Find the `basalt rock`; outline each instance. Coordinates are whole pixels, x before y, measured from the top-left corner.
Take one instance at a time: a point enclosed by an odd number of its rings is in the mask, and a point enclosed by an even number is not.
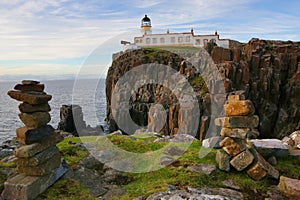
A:
[[[217,46],[212,52],[212,56],[219,70],[224,77],[222,85],[226,88],[226,92],[230,92],[240,90],[244,91],[243,97],[237,100],[243,100],[248,99],[252,101],[256,111],[254,114],[259,116],[260,120],[258,128],[261,138],[276,138],[280,139],[292,132],[300,128],[300,109],[299,105],[300,85],[300,43],[287,41],[272,41],[252,39],[247,44],[236,46],[232,49],[223,49]],[[111,95],[117,82],[125,73],[134,68],[143,64],[150,63],[164,64],[170,66],[186,77],[192,83],[200,74],[191,65],[178,55],[170,52],[157,52],[146,49],[142,49],[121,54],[115,58],[108,72],[106,82],[107,110],[107,118],[109,122],[115,122],[112,116],[111,107]],[[167,122],[161,131],[168,135],[176,134],[181,122],[178,115],[179,106],[174,97],[170,96],[166,89],[158,85],[145,85],[137,90],[132,97],[131,117],[140,124],[146,125],[148,120],[147,115],[149,107],[141,104],[164,102],[175,102],[175,104],[170,106],[164,106],[167,110]],[[205,90],[200,81],[198,84],[191,84],[195,91],[199,91],[199,95],[197,95],[201,115],[210,117],[206,123],[196,122],[201,126],[198,131],[202,139],[206,138],[204,131],[211,120],[211,106],[214,100],[221,100],[216,96],[212,98],[212,94],[218,94],[219,88],[214,84],[206,83],[209,90]],[[235,110],[226,113],[233,115],[244,113],[253,114],[253,106],[246,103],[244,111],[240,110],[237,114]],[[214,74],[205,74],[206,78],[214,83]],[[111,123],[112,131],[120,129],[116,123]],[[210,127],[216,134],[208,136],[216,136],[217,129]],[[162,96],[166,93],[167,94],[163,99]]]

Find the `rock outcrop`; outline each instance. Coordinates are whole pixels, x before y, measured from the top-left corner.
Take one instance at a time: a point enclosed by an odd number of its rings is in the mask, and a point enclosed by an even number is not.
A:
[[[269,41],[256,39],[252,39],[246,44],[228,49],[223,49],[217,46],[212,50],[211,55],[223,77],[223,85],[227,93],[234,91],[241,90],[245,91],[245,98],[251,100],[256,110],[255,115],[259,116],[260,121],[258,128],[261,138],[276,138],[280,139],[292,132],[300,128],[300,104],[298,98],[300,94],[300,42]],[[107,110],[107,118],[110,123],[110,132],[118,130],[118,126],[112,117],[111,106],[111,95],[117,82],[125,73],[138,66],[149,63],[162,64],[170,66],[185,76],[196,92],[200,110],[199,127],[197,134],[200,139],[203,139],[207,130],[208,126],[213,119],[211,115],[211,105],[213,105],[213,101],[225,101],[223,96],[214,94],[218,94],[218,87],[210,87],[210,82],[200,78],[201,72],[197,71],[192,65],[177,54],[166,51],[160,51],[152,49],[140,49],[134,51],[126,52],[115,58],[108,72],[106,82]],[[159,85],[145,85],[137,90],[130,100],[130,113],[132,118],[137,124],[144,125],[148,125],[148,119],[149,103],[161,103],[165,108],[167,115],[166,123],[161,131],[168,135],[172,135],[177,133],[180,122],[178,115],[179,105],[169,89]],[[209,81],[214,81],[214,76],[209,76]],[[218,130],[214,129],[216,136]]]
[[[231,90],[246,90],[246,98],[252,101],[256,109],[256,113],[260,119],[259,130],[262,138],[276,138],[280,139],[292,132],[300,128],[300,105],[297,97],[300,93],[300,42],[269,41],[256,39],[252,39],[245,45],[231,49],[231,57],[225,61],[221,59],[212,51],[212,55],[220,70],[224,72],[225,77],[230,80]]]

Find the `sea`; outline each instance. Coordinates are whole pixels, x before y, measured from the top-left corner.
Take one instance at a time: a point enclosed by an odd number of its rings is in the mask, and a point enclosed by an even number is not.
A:
[[[92,79],[88,80],[55,80],[41,81],[41,83],[45,84],[45,93],[52,95],[52,99],[49,102],[51,109],[50,113],[51,117],[49,124],[56,128],[60,120],[60,106],[74,104],[81,106],[83,111],[83,117],[86,124],[95,127],[99,125],[105,126],[106,109],[105,86],[105,79]],[[19,112],[18,105],[22,103],[10,98],[7,94],[8,91],[13,89],[16,84],[21,82],[0,82],[0,144],[5,141],[9,140],[16,136],[15,129],[25,125],[20,120],[18,116]]]

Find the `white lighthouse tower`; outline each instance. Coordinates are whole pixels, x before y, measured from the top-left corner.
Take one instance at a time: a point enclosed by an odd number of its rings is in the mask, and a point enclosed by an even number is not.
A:
[[[152,33],[151,28],[151,20],[146,14],[145,16],[141,21],[141,31],[143,35],[151,34]]]

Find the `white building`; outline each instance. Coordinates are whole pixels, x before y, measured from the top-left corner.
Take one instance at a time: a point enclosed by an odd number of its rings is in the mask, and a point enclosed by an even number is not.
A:
[[[151,22],[150,18],[146,15],[145,16],[141,22],[141,28],[142,36],[134,38],[134,44],[126,45],[123,47],[128,50],[130,45],[133,45],[141,47],[166,46],[185,46],[204,47],[207,43],[211,41],[215,42],[218,46],[225,48],[229,48],[230,46],[230,40],[228,39],[220,39],[219,35],[216,31],[215,34],[207,35],[195,35],[193,30],[192,28],[190,32],[174,33],[170,33],[169,30],[165,33],[159,34],[152,34],[151,27]]]

